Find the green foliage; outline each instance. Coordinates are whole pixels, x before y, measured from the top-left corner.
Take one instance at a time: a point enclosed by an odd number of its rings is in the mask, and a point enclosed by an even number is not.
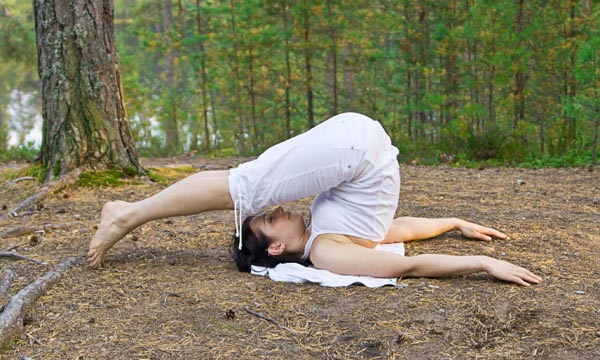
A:
[[[32,142],[27,142],[26,144],[22,144],[15,146],[10,147],[4,151],[0,151],[0,162],[15,161],[21,162],[26,161],[32,161],[36,157],[39,152],[39,148]]]
[[[41,182],[43,179],[42,175],[43,173],[43,169],[41,165],[35,164],[26,164],[25,166],[11,167],[7,167],[3,168],[0,172],[0,180],[4,181],[8,181],[23,177],[32,177],[36,179]]]
[[[157,2],[115,0],[115,29],[121,64],[121,75],[129,119],[139,155],[153,157],[191,151],[214,156],[255,155],[272,145],[307,130],[309,114],[318,122],[343,111],[360,111],[382,122],[401,151],[402,160],[423,163],[453,162],[463,164],[493,163],[509,165],[547,163],[576,164],[587,159],[593,145],[594,126],[600,99],[600,32],[600,2],[524,2],[522,10],[514,0],[486,1],[341,1],[337,0],[297,2],[286,0],[262,1],[181,1],[168,12]],[[0,24],[0,37],[10,33],[9,43],[0,42],[2,58],[18,46],[19,50],[11,59],[33,59],[30,5],[8,0],[8,20]],[[0,64],[0,84],[9,88],[26,88],[22,73],[35,72],[34,66],[16,68]],[[10,100],[0,92],[0,106],[6,108]],[[519,75],[524,82],[520,93],[515,92]],[[312,94],[313,108],[308,107],[309,88]],[[15,115],[9,122],[19,122]]]

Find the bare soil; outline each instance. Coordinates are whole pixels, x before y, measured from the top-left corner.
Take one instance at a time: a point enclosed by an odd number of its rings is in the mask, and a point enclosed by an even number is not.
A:
[[[600,168],[538,169],[487,168],[475,169],[405,165],[401,167],[403,184],[398,216],[459,217],[502,229],[511,237],[489,243],[467,240],[452,232],[434,239],[407,244],[407,254],[440,253],[459,255],[484,254],[517,263],[544,277],[544,283],[527,288],[500,282],[483,273],[447,279],[399,279],[401,286],[372,289],[364,287],[328,288],[313,284],[288,284],[237,272],[227,252],[233,228],[233,213],[226,211],[156,221],[146,224],[115,246],[103,268],[96,270],[81,265],[70,270],[48,294],[40,299],[26,320],[25,334],[0,347],[1,359],[313,359],[600,359]],[[110,199],[138,200],[158,191],[166,185],[138,179],[124,186],[95,188],[69,187],[47,198],[44,202],[0,223],[0,232],[21,225],[82,221],[80,225],[0,240],[0,252],[14,245],[18,253],[48,262],[49,267],[26,261],[0,260],[0,266],[11,268],[17,275],[8,295],[12,295],[68,256],[84,256],[103,203]],[[181,158],[144,160],[146,166],[164,169],[189,164],[193,171],[230,168],[242,159]],[[0,205],[10,207],[39,187],[34,181],[0,182]],[[307,213],[311,198],[288,204],[290,208]],[[275,320],[282,327],[246,312],[246,308]],[[174,171],[168,182],[186,175],[186,171]],[[10,172],[21,165],[4,165],[0,173]]]

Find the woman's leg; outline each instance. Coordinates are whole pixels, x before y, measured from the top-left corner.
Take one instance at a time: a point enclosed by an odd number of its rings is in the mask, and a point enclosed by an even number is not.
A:
[[[229,171],[207,171],[192,175],[170,186],[158,193],[141,201],[130,203],[122,201],[109,202],[105,204],[102,210],[100,224],[89,245],[88,261],[92,267],[99,267],[107,251],[124,236],[137,227],[151,220],[176,216],[190,215],[212,210],[224,210],[233,209],[233,204],[229,190],[228,179]]]

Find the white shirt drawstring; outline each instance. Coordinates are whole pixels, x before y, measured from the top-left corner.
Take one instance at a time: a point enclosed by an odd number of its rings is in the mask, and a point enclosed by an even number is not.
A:
[[[243,208],[242,203],[242,197],[240,192],[238,190],[238,197],[234,202],[234,218],[236,230],[236,235],[239,239],[239,241],[238,250],[242,251],[242,225],[243,221],[242,208]],[[238,218],[238,205],[239,207],[239,221]]]

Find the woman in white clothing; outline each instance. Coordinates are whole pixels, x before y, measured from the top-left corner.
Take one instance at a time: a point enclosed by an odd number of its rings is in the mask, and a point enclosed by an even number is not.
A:
[[[484,271],[498,278],[527,286],[541,281],[540,277],[519,266],[485,256],[420,255],[411,257],[373,250],[377,243],[403,242],[433,237],[450,230],[458,230],[468,237],[489,241],[492,237],[505,238],[505,233],[458,219],[428,219],[404,217],[393,219],[398,201],[400,179],[396,157],[398,152],[379,123],[363,115],[352,113],[345,113],[332,118],[305,133],[272,147],[255,160],[228,171],[209,171],[195,174],[140,202],[111,202],[104,205],[100,227],[90,243],[89,260],[93,267],[100,265],[107,250],[132,229],[150,220],[167,217],[192,214],[213,210],[235,209],[236,229],[232,249],[234,259],[240,271],[250,271],[250,265],[273,266],[280,262],[296,261],[341,274],[383,277],[445,277]],[[311,222],[308,226],[301,215],[288,212],[279,207],[272,211],[252,216],[264,207],[276,205],[318,194],[311,207]]]

